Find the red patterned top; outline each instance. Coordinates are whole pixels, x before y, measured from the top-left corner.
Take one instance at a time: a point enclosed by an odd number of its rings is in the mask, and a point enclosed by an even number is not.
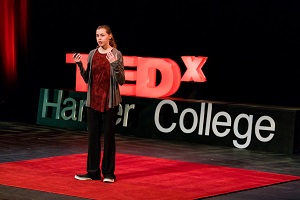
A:
[[[90,107],[98,111],[103,112],[108,110],[109,100],[109,96],[110,74],[110,64],[108,60],[106,58],[106,54],[99,53],[97,49],[92,59],[92,74],[91,95],[91,102]]]

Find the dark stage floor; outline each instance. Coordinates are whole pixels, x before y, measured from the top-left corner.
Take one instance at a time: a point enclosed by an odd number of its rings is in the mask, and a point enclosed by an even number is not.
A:
[[[141,155],[178,160],[242,168],[300,176],[300,155],[296,154],[292,155],[285,155],[259,151],[198,144],[184,142],[147,139],[118,135],[117,133],[117,151],[120,153],[125,153]],[[62,155],[81,153],[85,153],[87,148],[86,135],[85,131],[72,130],[34,125],[15,122],[0,121],[0,162],[7,162]],[[283,199],[285,200],[300,199],[300,181],[294,181],[286,183],[280,184],[223,195],[205,199],[216,200],[240,200],[244,199],[263,200],[270,199],[274,200]],[[68,200],[83,199],[79,198],[50,193],[30,190],[0,185],[0,200],[27,200],[31,199],[38,200],[52,200],[56,199],[60,200],[64,199]]]

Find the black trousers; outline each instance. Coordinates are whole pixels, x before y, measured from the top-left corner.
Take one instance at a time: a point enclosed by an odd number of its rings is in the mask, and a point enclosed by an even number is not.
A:
[[[103,177],[108,178],[116,178],[115,173],[116,146],[115,143],[115,131],[117,115],[118,110],[118,106],[114,108],[112,108],[105,112],[100,112],[88,107],[87,110],[87,117],[88,139],[88,149],[87,168],[87,172],[91,174],[102,173]],[[101,154],[101,136],[102,132],[104,134],[103,149],[103,155],[101,167],[100,168]]]

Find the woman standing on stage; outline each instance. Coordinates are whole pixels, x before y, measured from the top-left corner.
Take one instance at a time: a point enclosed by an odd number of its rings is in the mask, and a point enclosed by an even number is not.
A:
[[[82,180],[101,180],[101,173],[103,176],[103,182],[113,183],[116,179],[115,170],[116,155],[115,136],[115,131],[118,107],[122,100],[120,94],[119,85],[123,85],[125,81],[124,66],[122,53],[118,49],[111,30],[109,26],[105,25],[102,25],[96,28],[96,40],[98,44],[97,48],[90,51],[88,55],[87,65],[84,69],[81,59],[81,55],[76,53],[73,56],[76,63],[80,70],[81,75],[88,86],[86,105],[87,107],[87,119],[88,141],[87,173],[82,175],[75,175],[75,179]],[[104,133],[104,139],[103,156],[101,165],[100,167],[101,157],[101,133]]]

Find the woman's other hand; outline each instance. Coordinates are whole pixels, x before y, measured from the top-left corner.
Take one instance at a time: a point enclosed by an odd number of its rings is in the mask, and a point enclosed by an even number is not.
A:
[[[109,51],[106,56],[107,60],[111,63],[117,60],[118,60],[117,55],[118,54],[112,55],[114,54],[110,51]]]
[[[78,53],[74,53],[73,57],[74,61],[74,62],[79,63],[77,62],[81,62],[81,60],[82,56]]]

